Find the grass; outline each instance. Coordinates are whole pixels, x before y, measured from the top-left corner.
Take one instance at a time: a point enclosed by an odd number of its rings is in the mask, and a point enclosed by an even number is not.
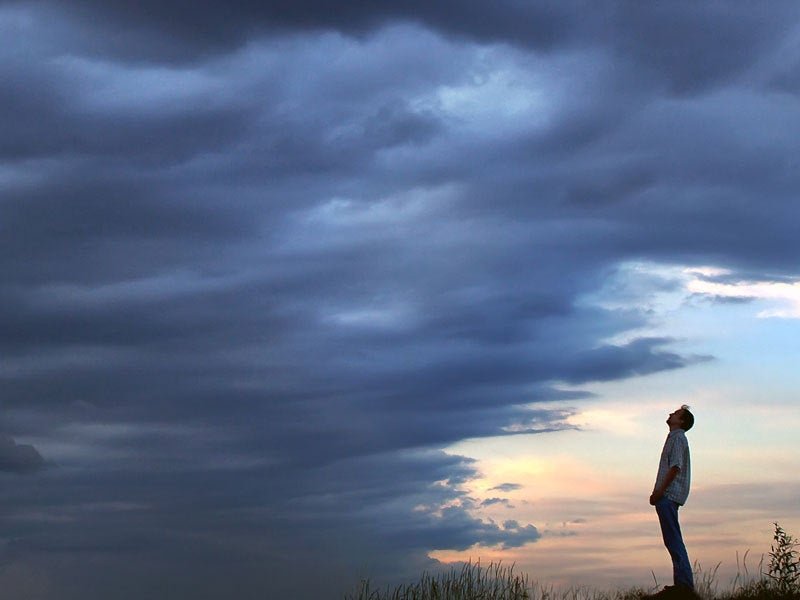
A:
[[[384,589],[372,589],[369,580],[362,580],[356,591],[344,596],[345,600],[639,600],[654,591],[637,588],[614,591],[600,591],[585,587],[558,589],[533,582],[526,576],[515,573],[513,565],[491,564],[487,566],[469,563],[458,569],[436,575],[425,573],[417,582]],[[718,565],[710,571],[704,571],[695,565],[695,581],[697,594],[704,600],[800,600],[800,558],[797,551],[798,543],[775,522],[774,542],[769,553],[769,564],[764,568],[764,559],[759,563],[758,572],[751,575],[747,566],[747,552],[742,558],[741,564],[737,553],[739,573],[730,588],[722,592],[718,590],[717,575]]]

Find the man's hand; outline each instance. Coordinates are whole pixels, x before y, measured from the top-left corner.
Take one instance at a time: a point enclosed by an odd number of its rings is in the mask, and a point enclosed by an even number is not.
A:
[[[659,500],[663,498],[664,494],[663,492],[654,491],[651,495],[649,501],[650,505],[655,505]]]

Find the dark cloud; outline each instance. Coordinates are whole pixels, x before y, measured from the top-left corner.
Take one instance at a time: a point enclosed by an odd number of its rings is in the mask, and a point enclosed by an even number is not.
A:
[[[514,506],[510,504],[510,502],[508,499],[496,497],[492,497],[494,498],[489,498],[482,501],[480,505],[483,507],[486,507],[500,504],[508,508],[514,508]]]
[[[488,14],[479,2],[429,4],[421,1],[399,4],[385,1],[369,3],[344,3],[334,6],[324,2],[275,2],[259,3],[236,1],[223,6],[213,2],[187,3],[182,1],[148,2],[133,8],[87,0],[74,3],[67,12],[57,3],[43,3],[51,10],[69,18],[72,25],[79,29],[91,29],[97,34],[91,45],[65,32],[62,36],[85,51],[100,51],[120,57],[153,60],[189,60],[215,52],[230,50],[260,35],[287,32],[342,31],[351,35],[362,36],[377,28],[393,22],[418,23],[457,37],[491,42],[508,40],[528,46],[549,48],[574,35],[576,26],[570,9],[551,2],[528,6],[503,2]]]
[[[522,484],[510,483],[504,483],[490,488],[489,487],[489,491],[498,491],[507,492],[516,491],[523,488]]]
[[[0,73],[5,84],[0,92],[0,345],[4,355],[2,429],[34,446],[2,441],[4,471],[24,472],[0,499],[6,539],[2,560],[38,574],[58,598],[221,597],[235,592],[240,598],[299,597],[294,581],[303,580],[307,598],[340,593],[363,576],[402,580],[437,566],[429,551],[536,543],[537,524],[487,521],[465,489],[478,474],[471,460],[442,451],[463,439],[568,429],[571,401],[592,398],[584,385],[680,369],[710,358],[685,353],[680,340],[642,335],[653,316],[635,299],[677,289],[675,280],[651,275],[611,292],[625,309],[591,301],[631,261],[729,268],[728,280],[794,280],[797,262],[797,127],[787,66],[797,8],[794,3],[728,8],[710,4],[501,3],[487,11],[478,3],[255,3],[81,2],[17,2],[0,4]],[[513,492],[521,486],[504,482],[493,491]]]
[[[606,345],[588,351],[581,355],[574,366],[574,372],[567,380],[571,382],[579,382],[615,379],[673,369],[681,368],[697,362],[711,360],[711,356],[684,356],[662,349],[663,345],[673,340],[661,338],[639,338],[625,345]]]
[[[776,3],[774,12],[763,4],[749,7],[707,3],[703,4],[679,2],[649,8],[632,1],[618,4],[620,32],[625,32],[618,39],[619,51],[625,53],[631,52],[660,78],[668,82],[670,90],[679,93],[695,92],[714,84],[718,85],[734,79],[754,66],[759,56],[775,44],[770,33],[787,34],[798,17],[797,8],[789,3]]]
[[[697,294],[695,297],[702,301],[704,301],[716,304],[747,304],[755,301],[755,297],[737,296],[726,296],[706,294]]]
[[[0,471],[15,473],[19,474],[32,473],[39,470],[44,467],[44,460],[38,451],[31,444],[18,444],[9,436],[0,435]]]
[[[260,35],[282,31],[302,32],[332,30],[361,35],[392,22],[411,22],[461,38],[488,43],[505,42],[542,50],[593,44],[600,47],[609,44],[624,57],[641,61],[655,77],[670,80],[670,87],[679,93],[732,77],[753,66],[755,57],[774,43],[773,33],[787,33],[798,14],[795,3],[773,1],[766,10],[763,5],[737,6],[676,2],[654,8],[625,0],[601,5],[583,2],[541,2],[530,4],[499,2],[488,12],[480,2],[436,3],[351,2],[334,5],[316,1],[254,3],[242,0],[221,5],[213,2],[187,3],[181,0],[139,3],[135,8],[89,0],[72,3],[67,14],[75,25],[97,30],[98,23],[104,25],[96,42],[104,52],[137,55],[151,60],[178,59],[205,55],[209,52],[229,50]]]

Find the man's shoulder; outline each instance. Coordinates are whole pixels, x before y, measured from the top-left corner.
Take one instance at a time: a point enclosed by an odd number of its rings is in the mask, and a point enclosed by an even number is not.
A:
[[[684,445],[688,446],[688,440],[686,436],[685,431],[681,429],[676,429],[669,433],[667,443]]]

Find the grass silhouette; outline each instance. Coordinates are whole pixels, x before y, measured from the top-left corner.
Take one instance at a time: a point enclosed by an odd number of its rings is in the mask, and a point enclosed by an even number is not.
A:
[[[531,582],[527,576],[514,573],[514,567],[495,563],[486,566],[468,563],[459,568],[436,575],[424,573],[417,582],[384,589],[372,589],[369,580],[362,580],[355,593],[344,595],[345,600],[641,600],[657,589],[631,588],[627,590],[601,591],[586,587],[560,589]],[[751,575],[747,566],[747,552],[740,563],[737,553],[738,574],[730,588],[720,593],[717,578],[718,565],[710,571],[704,571],[696,563],[695,568],[696,591],[703,600],[800,600],[800,559],[797,552],[798,542],[774,522],[775,531],[767,568],[762,557],[757,572]]]

